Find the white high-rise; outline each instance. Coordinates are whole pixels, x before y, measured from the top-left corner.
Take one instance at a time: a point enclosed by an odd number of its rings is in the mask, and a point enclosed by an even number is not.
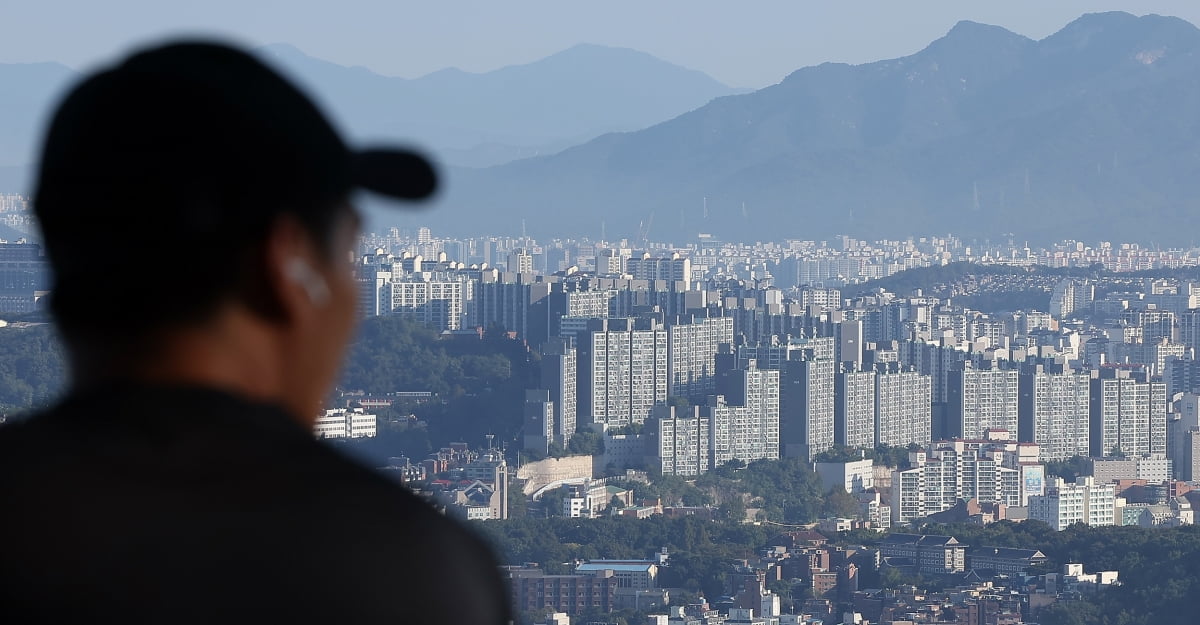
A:
[[[649,460],[662,475],[698,475],[711,468],[711,419],[700,414],[700,407],[694,407],[687,413],[679,413],[675,407],[663,405],[656,408],[654,418],[648,422],[647,435]]]
[[[1082,523],[1092,526],[1108,526],[1115,525],[1115,487],[1114,483],[1098,484],[1090,477],[1079,477],[1075,484],[1068,484],[1059,479],[1049,487],[1045,495],[1029,497],[1029,519],[1045,522],[1055,529],[1061,531],[1075,523]]]
[[[949,435],[972,440],[983,439],[989,429],[1001,429],[1014,433],[1018,431],[1019,373],[1015,370],[989,369],[976,369],[964,362],[964,368],[950,373],[947,387],[947,415]]]
[[[661,325],[649,320],[621,319],[592,319],[585,330],[578,338],[577,351],[579,416],[584,422],[616,426],[640,423],[650,416],[654,406],[665,403],[667,396],[667,332]]]
[[[731,373],[730,385],[736,391],[729,396],[714,396],[708,405],[700,408],[700,415],[710,419],[712,450],[710,454],[713,466],[719,466],[733,459],[747,461],[779,458],[780,420],[779,371],[758,369],[752,361],[748,367]]]
[[[1006,452],[999,446],[980,441],[936,441],[926,450],[910,453],[911,469],[894,471],[892,481],[892,514],[894,523],[907,523],[950,508],[965,499],[976,499],[981,503],[1001,503],[1011,506],[1022,505],[1021,470],[1004,466]]]
[[[635,279],[648,280],[661,280],[690,283],[691,279],[691,261],[677,253],[673,253],[670,257],[660,258],[653,258],[648,252],[641,255],[629,258],[626,262],[626,272]]]
[[[1090,376],[1085,373],[1049,373],[1039,365],[1036,369],[1020,375],[1019,436],[1021,440],[1035,442],[1040,446],[1042,461],[1062,460],[1075,456],[1088,456],[1090,449]]]
[[[906,446],[913,443],[924,445],[930,442],[932,437],[931,405],[932,379],[913,370],[902,370],[896,365],[887,366],[881,365],[876,375],[875,400],[875,419],[876,445]]]
[[[668,336],[668,392],[670,396],[687,398],[696,404],[715,392],[716,356],[720,344],[732,344],[734,331],[733,319],[728,317],[704,317],[676,318],[667,328]]]
[[[844,368],[835,376],[835,443],[849,447],[866,448],[874,448],[876,444],[876,374],[874,370],[862,371]]]
[[[1166,456],[1167,448],[1166,441],[1167,403],[1165,383],[1148,381],[1145,371],[1119,367],[1106,367],[1093,373],[1090,392],[1090,455],[1098,457],[1112,455],[1118,448],[1124,455],[1139,456],[1150,454]]]

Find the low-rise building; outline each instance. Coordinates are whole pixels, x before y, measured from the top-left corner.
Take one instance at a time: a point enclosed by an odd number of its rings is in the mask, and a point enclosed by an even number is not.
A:
[[[612,612],[619,581],[612,570],[593,571],[581,574],[547,575],[542,569],[535,567],[507,567],[513,608],[518,611],[531,612],[548,609],[571,615],[578,615],[588,611]]]
[[[351,438],[374,437],[377,433],[377,418],[375,414],[366,412],[363,408],[341,408],[325,410],[318,418],[314,426],[314,433],[317,438]]]
[[[996,547],[980,546],[967,549],[967,559],[969,568],[978,574],[982,572],[990,572],[995,575],[1019,576],[1025,574],[1032,568],[1044,564],[1048,559],[1040,550]]]
[[[575,570],[576,574],[590,574],[599,571],[612,571],[618,582],[618,588],[631,588],[641,590],[657,588],[657,579],[659,568],[656,562],[639,560],[591,560],[577,566]]]
[[[880,555],[886,558],[896,558],[910,563],[921,574],[939,574],[960,573],[966,571],[966,552],[967,546],[960,543],[954,537],[937,535],[889,534],[879,544]]]
[[[814,462],[814,468],[821,480],[822,491],[827,492],[836,486],[841,486],[849,493],[858,493],[874,487],[874,464],[872,459],[862,459],[857,461],[845,462]]]

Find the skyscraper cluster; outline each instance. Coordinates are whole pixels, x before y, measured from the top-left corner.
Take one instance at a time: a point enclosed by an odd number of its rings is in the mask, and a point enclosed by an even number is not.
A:
[[[857,448],[926,446],[937,440],[985,441],[1005,433],[1015,441],[1036,444],[1040,462],[1090,456],[1183,457],[1193,429],[1179,419],[1183,394],[1200,394],[1200,369],[1191,358],[1200,344],[1200,289],[1187,282],[1148,279],[1139,292],[1099,291],[1091,279],[1073,278],[1048,282],[1049,311],[1026,309],[996,315],[957,305],[952,297],[854,288],[854,281],[957,258],[1014,264],[1069,264],[1086,258],[1141,259],[1168,257],[1131,246],[1090,248],[1074,244],[1043,253],[973,249],[950,237],[868,243],[843,237],[839,249],[806,241],[731,247],[709,236],[690,246],[633,250],[625,244],[580,241],[539,244],[528,237],[445,240],[423,231],[414,239],[376,237],[362,256],[359,274],[362,302],[367,313],[403,315],[446,332],[498,328],[513,333],[541,356],[541,381],[527,397],[525,445],[535,450],[564,449],[579,430],[621,432],[623,448],[643,436],[642,463],[666,472],[701,472],[732,460],[784,457],[811,459],[837,446]],[[1024,278],[1002,275],[953,287],[967,293]]]

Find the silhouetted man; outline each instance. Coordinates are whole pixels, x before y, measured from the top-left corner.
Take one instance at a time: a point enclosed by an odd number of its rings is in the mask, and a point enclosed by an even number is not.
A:
[[[0,622],[253,623],[502,623],[508,619],[506,596],[493,560],[479,541],[405,491],[314,440],[311,426],[332,383],[356,318],[357,289],[350,262],[359,223],[348,198],[356,187],[407,200],[425,197],[435,189],[434,171],[423,158],[400,150],[350,151],[310,100],[274,72],[244,53],[218,44],[184,43],[147,50],[85,80],[60,104],[46,136],[34,203],[56,280],[50,304],[69,353],[73,388],[58,406],[21,424],[0,428]]]

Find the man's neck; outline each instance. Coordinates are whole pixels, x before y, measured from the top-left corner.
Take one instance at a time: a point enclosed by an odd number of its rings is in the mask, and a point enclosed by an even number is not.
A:
[[[74,385],[82,390],[118,382],[205,387],[220,390],[258,401],[278,404],[304,425],[311,426],[314,421],[320,398],[296,397],[284,373],[287,366],[279,343],[282,339],[268,326],[250,315],[232,313],[219,315],[214,321],[201,326],[174,328],[160,332],[145,342],[146,346],[130,355],[114,355],[104,350],[84,350],[74,354]]]

